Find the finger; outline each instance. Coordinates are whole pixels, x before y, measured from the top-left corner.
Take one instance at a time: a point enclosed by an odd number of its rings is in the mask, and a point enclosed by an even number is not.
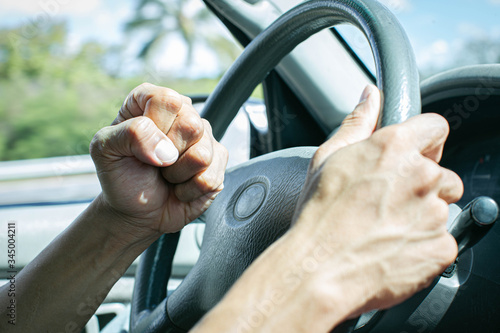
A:
[[[440,250],[439,252],[434,252],[436,253],[440,253],[442,257],[443,255],[444,261],[442,267],[442,271],[443,271],[452,264],[454,263],[457,257],[458,253],[458,245],[455,238],[451,234],[447,233],[446,235],[445,233],[445,238],[443,239],[444,245]],[[442,272],[437,273],[441,275]]]
[[[94,136],[90,146],[90,150],[92,157],[96,163],[111,162],[127,157],[135,157],[144,163],[156,166],[167,166],[172,164],[178,159],[178,151],[168,137],[154,124],[152,120],[146,117],[137,117],[125,121],[117,125],[103,128]]]
[[[191,202],[210,193],[222,190],[224,177],[224,173],[227,163],[228,155],[227,151],[220,143],[216,142],[214,146],[214,157],[212,162],[206,170],[196,175],[184,183],[176,185],[174,190],[177,197],[180,201],[187,202]]]
[[[191,105],[192,107],[192,102],[191,98],[187,96],[181,95],[182,99],[184,104]]]
[[[448,204],[453,203],[459,200],[463,193],[463,184],[459,176],[452,171],[442,167],[434,161],[426,157],[423,157],[420,153],[414,152],[412,156],[402,159],[408,166],[398,169],[399,173],[403,177],[402,181],[408,184],[412,183],[414,193],[422,197],[430,193],[432,198],[436,196],[444,200]],[[410,176],[413,180],[409,179]]]
[[[162,169],[162,173],[165,179],[170,182],[176,184],[185,182],[197,174],[206,170],[212,162],[213,158],[213,146],[216,142],[209,129],[206,129],[202,139],[192,146],[187,149],[179,158],[175,164],[168,168]]]
[[[168,88],[156,86],[148,83],[144,83],[134,89],[128,96],[122,106],[117,117],[113,123],[116,124],[135,117],[141,116],[145,116],[151,119],[163,133],[167,133],[175,119],[183,104],[183,100],[182,96],[173,90]]]
[[[462,195],[463,195],[464,189],[463,183],[459,176],[454,172],[448,169],[442,168],[442,176],[441,185],[438,192],[438,196],[449,204],[454,203],[461,199]]]
[[[368,85],[363,92],[359,103],[351,114],[346,117],[337,133],[331,138],[319,147],[314,157],[311,162],[310,170],[313,172],[331,155],[338,150],[344,147],[366,139],[374,132],[380,111],[380,92],[376,86],[372,85]]]
[[[394,126],[400,126],[399,132],[399,137],[395,137],[394,140],[399,140],[403,145],[407,145],[407,147],[413,147],[418,150],[421,154],[437,162],[439,162],[442,156],[444,145],[449,133],[449,125],[445,118],[437,114],[428,113],[413,117],[402,124]]]
[[[196,110],[190,104],[184,103],[169,131],[167,135],[176,147],[181,155],[190,147],[200,141],[204,135],[205,131],[205,127],[209,126],[207,120],[203,121]]]

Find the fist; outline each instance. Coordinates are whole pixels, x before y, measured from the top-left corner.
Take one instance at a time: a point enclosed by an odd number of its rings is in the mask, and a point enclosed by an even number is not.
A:
[[[139,236],[152,233],[162,234],[177,231],[204,212],[222,189],[225,169],[228,157],[227,151],[212,135],[210,124],[199,116],[188,97],[183,96],[170,89],[145,83],[137,87],[128,95],[112,125],[101,130],[97,133],[91,143],[90,150],[103,191],[99,198],[121,218],[122,223],[119,228],[130,228]]]

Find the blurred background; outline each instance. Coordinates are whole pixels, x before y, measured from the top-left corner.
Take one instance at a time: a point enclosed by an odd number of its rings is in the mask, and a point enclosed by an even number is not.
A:
[[[242,50],[200,0],[139,0],[113,1],[24,0],[1,2],[0,10],[0,161],[87,154],[89,142],[97,130],[111,123],[128,92],[143,81],[166,86],[188,95],[207,94],[212,91],[221,75]]]
[[[143,82],[166,86],[190,96],[210,94],[223,74],[243,50],[200,0],[1,0],[0,5],[0,248],[7,248],[7,223],[14,223],[18,229],[17,237],[16,269],[20,269],[30,261],[86,207],[101,190],[93,164],[88,154],[89,143],[96,132],[113,121],[124,99],[133,88]],[[381,0],[397,16],[407,33],[414,50],[422,79],[448,69],[469,64],[500,63],[500,0]],[[222,141],[230,152],[229,165],[237,165],[250,157],[249,115],[261,120],[262,128],[268,128],[264,104],[254,101],[236,116]],[[196,259],[203,232],[199,223],[184,229],[180,240],[186,250],[173,260],[181,271],[173,273],[183,276]],[[337,30],[370,72],[375,72],[370,48],[364,36],[353,27],[341,26]],[[107,301],[123,305],[130,301],[135,263],[108,296]],[[7,282],[6,256],[0,263],[0,285]],[[256,89],[254,97],[262,98],[262,90]],[[238,0],[253,3],[257,0]]]
[[[80,1],[58,0],[11,0],[0,3],[0,161],[34,158],[87,154],[89,143],[95,132],[112,121],[124,98],[133,87],[145,81],[171,87],[186,95],[209,94],[221,76],[242,50],[221,24],[206,8],[201,0],[92,0]],[[500,0],[415,1],[411,0],[383,0],[403,24],[414,47],[422,78],[446,69],[466,64],[500,62],[500,24],[497,19],[500,12]],[[368,68],[373,68],[370,50],[362,36],[351,28],[343,27],[338,29]]]
[[[200,0],[78,0],[8,0],[0,2],[0,248],[7,248],[7,222],[16,226],[16,242],[15,269],[19,271],[80,214],[101,190],[93,164],[88,154],[90,141],[98,130],[112,122],[128,93],[135,87],[144,82],[170,87],[186,95],[209,95],[222,75],[242,50]],[[239,138],[226,143],[232,150],[234,164],[248,159],[249,149],[248,119],[241,113],[228,135]],[[177,275],[184,275],[196,260],[199,250],[195,242],[199,227],[194,224],[183,232],[181,240],[184,250],[176,259]],[[135,262],[108,296],[106,302],[122,308],[131,300]],[[0,260],[0,285],[7,282],[7,260]]]

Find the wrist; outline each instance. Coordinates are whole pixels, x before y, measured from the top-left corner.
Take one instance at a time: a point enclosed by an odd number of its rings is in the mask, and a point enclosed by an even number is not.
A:
[[[359,313],[371,297],[371,290],[369,285],[358,279],[359,269],[349,258],[346,251],[331,252],[323,243],[313,241],[306,233],[300,233],[294,228],[287,233],[263,253],[248,269],[218,305],[200,321],[194,332],[217,331],[273,332],[278,331],[295,332],[328,331],[350,317]],[[266,281],[256,285],[255,281]]]
[[[295,276],[302,276],[300,289],[304,290],[304,301],[309,309],[310,324],[322,331],[328,331],[348,319],[362,313],[367,305],[373,297],[375,290],[373,264],[364,260],[346,244],[324,234],[313,236],[305,233],[299,234],[302,230],[298,228],[290,231],[291,241],[295,249],[299,243],[301,250],[297,251]]]
[[[301,300],[304,304],[303,308],[307,309],[310,327],[314,327],[321,331],[328,331],[346,320],[369,310],[372,302],[376,295],[380,273],[377,269],[377,264],[368,260],[354,248],[344,241],[337,239],[325,232],[321,233],[320,228],[308,229],[298,226],[288,232],[289,241],[293,246],[295,267],[294,276],[301,277],[300,285],[296,289],[304,295]]]
[[[110,244],[111,247],[116,247],[122,250],[132,247],[144,250],[161,236],[160,232],[144,227],[140,227],[137,221],[117,210],[109,204],[101,192],[95,199],[85,212],[93,216],[85,220],[92,224],[92,228],[106,235],[106,239]]]

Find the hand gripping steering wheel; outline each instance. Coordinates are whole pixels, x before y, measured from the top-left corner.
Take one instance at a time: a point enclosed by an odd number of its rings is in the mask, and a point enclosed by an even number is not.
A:
[[[205,214],[206,228],[199,258],[194,267],[175,291],[167,297],[166,289],[179,234],[164,235],[143,254],[136,276],[131,312],[130,331],[143,333],[164,332],[187,332],[208,311],[216,304],[254,259],[289,228],[297,200],[304,182],[309,162],[315,151],[314,147],[302,147],[278,151],[255,158],[226,172],[224,189]],[[220,139],[243,103],[249,97],[253,90],[278,63],[287,54],[301,42],[320,30],[342,23],[350,23],[362,30],[368,39],[371,46],[377,70],[377,84],[383,93],[383,111],[379,119],[378,127],[399,123],[420,113],[420,95],[418,74],[412,49],[403,29],[389,10],[376,1],[364,0],[314,0],[303,3],[284,14],[249,44],[242,54],[224,76],[206,103],[203,115],[212,125],[215,138]]]

